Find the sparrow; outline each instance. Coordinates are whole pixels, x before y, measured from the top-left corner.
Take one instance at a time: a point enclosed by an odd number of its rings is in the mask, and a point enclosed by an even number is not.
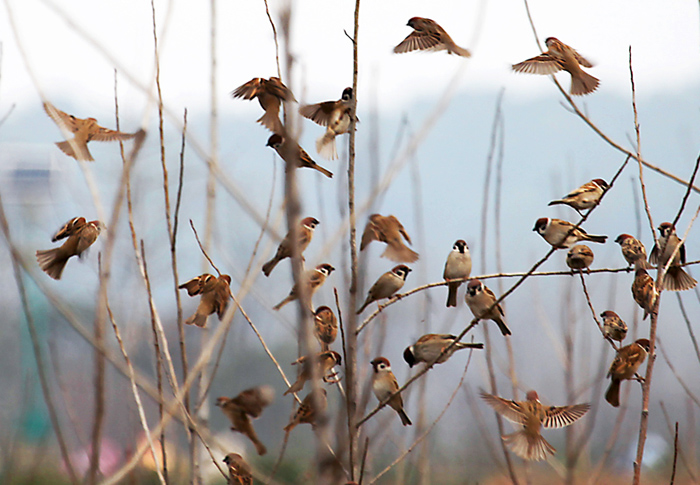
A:
[[[627,333],[628,328],[625,322],[613,311],[607,310],[600,315],[603,320],[603,329],[605,337],[619,342],[623,341]]]
[[[232,425],[230,430],[239,432],[245,435],[252,441],[258,454],[262,455],[266,454],[267,450],[263,443],[259,440],[252,423],[251,418],[258,418],[261,414],[264,408],[273,401],[275,392],[273,388],[269,386],[259,386],[242,391],[240,394],[233,398],[223,397],[219,397],[216,404],[229,419]]]
[[[427,50],[434,51],[447,50],[448,54],[454,54],[467,58],[471,56],[470,51],[457,45],[442,27],[434,21],[430,19],[418,17],[412,17],[406,24],[414,29],[403,41],[394,48],[394,53],[401,53],[410,52],[416,50]]]
[[[189,296],[201,295],[200,301],[194,314],[184,322],[187,324],[202,327],[206,325],[207,317],[216,312],[220,320],[225,313],[230,295],[231,276],[223,274],[217,278],[210,274],[205,273],[182,284],[178,288],[187,290]]]
[[[229,474],[228,485],[254,485],[253,477],[249,465],[244,460],[240,454],[234,453],[230,453],[222,460],[228,467]]]
[[[319,138],[316,142],[316,150],[323,158],[333,160],[338,158],[335,139],[337,135],[348,133],[350,125],[353,96],[353,90],[350,86],[343,90],[341,99],[336,101],[328,101],[315,104],[307,105],[300,107],[299,112],[302,116],[311,120],[319,125],[327,128],[326,133]]]
[[[555,448],[545,440],[540,433],[541,427],[548,428],[559,428],[571,425],[586,414],[590,408],[590,404],[586,403],[564,406],[543,406],[536,391],[531,390],[526,393],[526,401],[517,401],[509,400],[481,391],[481,397],[499,414],[508,420],[522,426],[522,430],[501,437],[508,448],[520,458],[530,461],[540,461],[546,459],[548,453],[554,456]]]
[[[327,306],[321,306],[314,312],[314,334],[321,344],[322,350],[325,351],[329,350],[330,345],[336,340],[338,331],[338,324],[337,319],[332,310]]]
[[[652,312],[655,302],[659,295],[659,293],[654,281],[644,268],[637,268],[635,272],[635,278],[632,285],[631,290],[635,301],[644,311],[643,319],[646,319],[648,315]]]
[[[66,223],[56,232],[52,238],[52,243],[65,238],[67,239],[60,247],[48,250],[36,250],[36,256],[39,266],[52,278],[57,280],[61,278],[62,273],[68,260],[73,256],[77,256],[81,257],[84,253],[96,240],[104,226],[101,222],[96,220],[88,222],[84,217],[75,217]]]
[[[517,72],[548,75],[564,70],[570,73],[572,78],[570,94],[575,95],[583,95],[588,94],[596,90],[599,84],[599,80],[582,70],[581,66],[589,68],[594,66],[572,48],[553,37],[548,37],[545,42],[548,50],[542,54],[512,66],[513,70]]]
[[[478,279],[469,280],[465,297],[465,301],[475,318],[480,319],[491,319],[496,323],[504,336],[511,335],[511,332],[504,322],[504,311],[499,303],[495,307],[491,308],[497,299],[494,293]]]
[[[533,231],[537,231],[549,244],[558,249],[569,248],[580,241],[589,241],[599,243],[605,243],[607,236],[588,235],[582,228],[576,228],[574,224],[564,220],[547,218],[541,218],[536,221]],[[571,230],[571,234],[567,235]]]
[[[615,242],[619,244],[621,248],[622,254],[629,266],[635,266],[635,269],[639,267],[646,269],[654,267],[648,263],[645,247],[639,240],[628,234],[621,234],[616,238]]]
[[[672,291],[683,291],[693,288],[697,285],[697,281],[684,271],[680,264],[684,264],[686,260],[685,244],[681,244],[672,261],[662,282],[660,283],[661,289]],[[676,233],[675,227],[670,222],[664,222],[659,225],[658,229],[659,233],[658,244],[653,247],[649,260],[658,267],[664,267],[671,256],[681,242]]]
[[[328,275],[329,275],[336,269],[328,263],[323,263],[310,270],[306,271],[300,275],[300,279],[307,285],[307,292],[310,302],[313,295],[325,281]],[[298,297],[298,289],[296,283],[290,291],[288,296],[272,308],[278,310],[288,303],[297,299]]]
[[[387,247],[381,256],[396,262],[415,262],[419,257],[419,255],[406,246],[401,239],[402,237],[411,245],[411,240],[403,226],[395,216],[391,215],[387,216],[383,216],[379,214],[372,214],[369,219],[362,235],[361,247],[361,251],[365,249],[369,243],[375,240],[386,243]]]
[[[283,128],[279,118],[280,104],[284,101],[296,101],[292,93],[282,82],[278,77],[270,77],[269,79],[259,78],[255,78],[248,82],[240,86],[231,92],[232,98],[242,98],[246,100],[250,100],[257,98],[265,113],[262,117],[257,120],[261,124],[274,133],[281,133]]]
[[[301,391],[308,380],[312,378],[313,371],[312,367],[313,363],[317,365],[317,372],[319,377],[326,381],[328,375],[335,365],[341,365],[342,361],[340,354],[334,351],[325,351],[313,356],[302,356],[291,364],[294,365],[301,364],[301,369],[296,380],[283,395],[287,395],[291,393],[295,393]]]
[[[619,407],[620,403],[619,401],[620,385],[621,381],[634,379],[637,371],[646,358],[650,350],[650,341],[647,339],[639,339],[633,343],[619,349],[612,363],[608,372],[607,377],[611,379],[610,385],[605,395],[605,399],[614,407]]]
[[[48,102],[44,102],[43,105],[45,110],[48,115],[63,131],[73,133],[73,139],[55,143],[65,154],[77,160],[84,161],[95,161],[87,148],[87,143],[91,141],[107,141],[124,140],[132,138],[137,134],[133,133],[126,133],[105,128],[98,125],[95,118],[80,119],[66,113],[58,109]]]
[[[405,265],[397,265],[392,270],[385,273],[379,277],[369,290],[366,300],[357,312],[358,316],[371,303],[385,298],[389,298],[402,288],[408,275],[413,270]]]
[[[311,241],[315,228],[321,223],[313,217],[306,217],[299,222],[299,227],[297,230],[297,248],[300,256],[305,250]],[[292,257],[292,231],[289,231],[279,245],[275,256],[269,261],[263,265],[262,270],[264,274],[268,277],[279,262],[286,258]]]
[[[442,351],[454,342],[457,337],[453,335],[439,334],[426,334],[419,338],[415,343],[404,350],[403,356],[405,360],[411,368],[415,365],[421,362],[430,363],[434,361]],[[471,343],[457,342],[451,349],[443,354],[435,363],[437,364],[444,363],[453,355],[455,351],[467,348],[478,349],[484,349],[483,343]]]
[[[371,365],[373,366],[372,385],[373,392],[381,404],[400,388],[396,378],[391,369],[390,362],[385,357],[378,357],[371,361]],[[388,405],[397,412],[401,420],[402,426],[413,425],[404,409],[403,402],[401,395],[397,394],[389,400]]]
[[[582,216],[581,211],[595,207],[599,202],[603,194],[609,187],[607,183],[602,179],[594,179],[576,189],[561,199],[551,201],[548,206],[561,204],[568,205],[577,211]]]
[[[306,423],[311,424],[312,428],[315,426],[318,415],[326,410],[327,406],[327,393],[325,389],[320,388],[318,393],[311,392],[305,396],[291,421],[284,429],[287,434],[297,425]],[[320,407],[317,408],[317,402]]]
[[[468,277],[471,273],[472,263],[469,249],[466,242],[460,239],[455,242],[453,246],[453,250],[449,253],[446,261],[443,276],[444,280],[462,280]],[[448,282],[448,295],[446,307],[457,307],[457,290],[464,281]]]
[[[333,173],[319,165],[311,159],[307,152],[296,143],[292,141],[287,143],[285,138],[278,134],[274,134],[268,138],[267,146],[272,147],[283,160],[289,165],[293,165],[297,167],[304,167],[316,170],[329,178],[333,177]]]
[[[584,245],[575,245],[567,252],[566,263],[569,268],[573,270],[580,270],[589,268],[594,259],[594,254],[588,246]]]

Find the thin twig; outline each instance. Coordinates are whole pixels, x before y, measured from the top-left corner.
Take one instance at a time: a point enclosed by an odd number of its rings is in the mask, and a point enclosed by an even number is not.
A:
[[[690,194],[695,178],[700,167],[700,154],[696,160],[693,172],[690,179],[688,183],[687,189],[685,193],[678,211],[672,223],[673,226],[675,227],[681,216],[684,210],[685,206]]]

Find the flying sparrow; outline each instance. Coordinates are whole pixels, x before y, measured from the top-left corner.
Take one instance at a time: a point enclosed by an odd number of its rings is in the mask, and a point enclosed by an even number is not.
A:
[[[350,125],[353,94],[353,89],[349,87],[344,89],[340,100],[336,101],[328,101],[300,107],[299,111],[302,116],[311,120],[321,126],[327,127],[325,134],[320,137],[316,142],[316,150],[323,158],[333,160],[338,158],[335,139],[337,135],[348,133]]]
[[[575,245],[567,252],[566,262],[567,266],[573,270],[580,270],[589,268],[594,259],[594,254],[588,246],[584,245]]]
[[[561,204],[568,205],[573,208],[582,215],[581,211],[592,208],[598,204],[602,195],[609,187],[607,183],[602,179],[594,179],[576,189],[561,199],[550,201],[549,206]]]
[[[240,394],[233,398],[223,397],[219,397],[216,404],[229,419],[232,425],[230,430],[239,432],[245,435],[252,441],[258,454],[262,455],[266,454],[267,450],[263,443],[259,440],[252,423],[251,418],[258,418],[261,414],[264,408],[270,404],[274,398],[274,389],[269,386],[260,386],[242,391]]]
[[[607,236],[588,235],[582,228],[576,228],[574,224],[564,220],[547,218],[541,218],[536,221],[533,231],[537,231],[549,244],[558,249],[569,248],[580,241],[589,241],[599,243],[605,243]]]
[[[328,263],[323,263],[310,270],[306,271],[300,275],[300,279],[306,286],[309,301],[311,301],[312,296],[325,281],[328,275],[329,275],[336,269]],[[295,284],[290,291],[289,295],[279,303],[273,307],[274,310],[278,310],[288,303],[297,299],[299,295],[297,285]]]
[[[327,407],[327,393],[325,389],[319,388],[316,394],[312,391],[303,399],[293,418],[287,426],[285,426],[284,430],[287,434],[295,427],[300,424],[308,423],[314,427],[319,414],[325,411]]]
[[[372,214],[364,230],[361,243],[361,251],[365,249],[369,243],[375,240],[386,243],[387,247],[381,256],[396,262],[415,262],[419,257],[419,255],[406,246],[401,239],[402,237],[411,245],[411,240],[403,226],[395,216],[391,215],[387,216],[383,216],[379,214]]]
[[[412,269],[404,265],[397,265],[392,270],[385,273],[379,277],[369,290],[366,300],[357,312],[358,316],[371,303],[385,298],[389,298],[402,288],[409,273]]]
[[[253,485],[254,483],[252,474],[249,465],[244,460],[240,454],[234,453],[229,453],[223,460],[226,465],[227,465],[229,474],[228,485]]]
[[[513,70],[517,72],[548,75],[552,75],[557,72],[564,70],[571,74],[572,81],[570,91],[571,95],[583,95],[588,94],[596,90],[599,84],[599,80],[582,70],[581,66],[589,68],[594,66],[590,62],[577,53],[574,49],[553,37],[548,37],[545,42],[548,50],[542,54],[512,66]]]
[[[672,261],[660,285],[662,289],[670,291],[683,291],[693,288],[697,285],[697,281],[684,271],[680,264],[684,264],[686,260],[685,244],[681,244]],[[659,225],[658,229],[659,233],[658,244],[654,246],[649,259],[651,263],[656,264],[659,268],[665,266],[678,246],[682,242],[676,233],[675,227],[670,222],[664,222]]]
[[[297,231],[297,248],[300,256],[305,250],[311,241],[316,226],[320,224],[318,220],[312,217],[306,217],[300,221]],[[269,261],[263,265],[262,270],[265,276],[269,276],[278,263],[284,259],[292,257],[292,231],[289,231],[279,245],[275,256]]]
[[[418,17],[413,17],[406,24],[414,29],[403,41],[394,48],[394,53],[403,53],[418,50],[427,50],[434,51],[447,50],[448,54],[454,54],[467,58],[472,55],[468,50],[457,45],[442,27],[434,21],[430,19]]]
[[[206,325],[207,317],[216,312],[220,320],[225,313],[230,295],[231,276],[223,274],[217,278],[210,274],[203,274],[180,285],[178,289],[186,289],[189,296],[201,295],[200,301],[194,314],[184,322],[187,324],[202,327]]]
[[[635,301],[644,311],[643,319],[646,319],[649,314],[652,313],[654,305],[659,295],[659,293],[653,280],[644,268],[637,268],[635,272],[635,278],[632,285],[631,290]]]
[[[555,448],[546,441],[540,433],[541,427],[548,428],[559,428],[571,425],[586,414],[590,407],[588,403],[564,406],[553,406],[545,407],[540,401],[536,391],[532,390],[526,394],[526,401],[517,401],[509,400],[481,391],[481,397],[499,414],[508,420],[522,426],[521,430],[502,437],[507,447],[518,456],[525,460],[532,461],[546,460],[548,453],[554,456]]]
[[[645,247],[639,240],[628,234],[621,234],[616,238],[615,242],[619,244],[624,258],[630,266],[635,266],[635,269],[639,267],[646,269],[654,267],[648,263]]]
[[[272,147],[285,162],[289,165],[314,169],[331,179],[334,174],[316,163],[308,154],[308,153],[295,142],[291,141],[287,143],[286,138],[278,134],[274,134],[269,137],[266,146]]]
[[[465,301],[476,319],[491,319],[496,323],[504,336],[511,335],[511,332],[504,322],[504,312],[500,304],[496,304],[495,307],[491,308],[497,300],[494,293],[478,279],[469,280],[465,297]]]
[[[471,273],[472,263],[469,249],[466,242],[460,239],[455,242],[453,246],[453,250],[448,255],[445,266],[443,276],[444,280],[462,280],[468,277]],[[464,281],[448,282],[448,295],[446,307],[457,307],[457,290]]]
[[[396,378],[391,369],[390,362],[385,357],[378,357],[371,361],[373,367],[372,388],[376,398],[382,403],[400,388]],[[400,394],[397,394],[389,400],[388,405],[397,412],[404,426],[412,424],[404,409],[402,398]]]
[[[321,306],[314,312],[314,334],[321,344],[322,350],[327,351],[332,343],[336,340],[338,331],[338,324],[337,319],[332,310],[326,306]]]
[[[621,381],[634,379],[637,371],[646,358],[650,348],[650,341],[647,339],[639,339],[633,343],[619,349],[612,363],[608,372],[607,377],[611,379],[610,385],[605,395],[605,400],[615,407],[619,407],[620,403],[619,401],[620,385]]]
[[[613,311],[607,310],[600,315],[603,319],[603,328],[605,337],[619,342],[623,341],[627,333],[628,328],[625,322]]]
[[[250,100],[257,98],[265,113],[262,117],[257,120],[261,124],[274,133],[282,133],[283,128],[279,118],[280,104],[284,101],[296,101],[291,91],[276,77],[270,77],[269,79],[259,78],[255,78],[235,89],[231,94],[235,98],[242,98],[246,100]]]
[[[412,345],[406,348],[403,354],[404,359],[408,364],[411,367],[421,362],[430,363],[434,361],[440,353],[455,341],[457,337],[453,335],[437,334],[426,334],[421,337]],[[457,342],[451,349],[443,354],[436,362],[436,364],[443,363],[449,359],[455,351],[467,348],[478,349],[484,349],[483,343],[471,343]]]
[[[306,381],[312,378],[313,372],[312,365],[317,365],[317,375],[325,381],[327,380],[327,376],[336,365],[341,365],[342,361],[340,354],[334,351],[325,351],[313,356],[303,356],[298,359],[291,365],[301,365],[301,369],[296,380],[283,395],[294,393],[301,391],[305,385]]]
[[[52,278],[57,280],[61,278],[62,273],[68,260],[75,255],[81,257],[84,253],[96,240],[104,226],[101,222],[96,220],[88,222],[84,217],[75,217],[62,226],[52,238],[52,242],[67,238],[66,240],[60,247],[48,250],[36,250],[36,257],[40,267],[44,271]]]
[[[77,160],[86,161],[95,161],[87,148],[87,143],[91,141],[107,141],[124,140],[135,137],[135,133],[126,133],[105,128],[98,125],[95,118],[80,119],[66,113],[58,109],[48,102],[44,102],[43,106],[49,117],[65,132],[73,133],[73,139],[55,143],[65,154]]]

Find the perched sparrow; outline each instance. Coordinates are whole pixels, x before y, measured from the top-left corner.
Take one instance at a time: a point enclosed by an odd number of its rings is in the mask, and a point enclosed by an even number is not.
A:
[[[73,256],[77,256],[81,257],[84,253],[96,240],[104,226],[101,222],[96,220],[87,223],[85,217],[75,217],[62,226],[52,238],[52,243],[64,238],[67,240],[60,247],[48,250],[36,250],[36,257],[41,269],[54,279],[60,279],[63,271],[68,260]]]
[[[594,66],[579,54],[572,48],[553,37],[548,37],[545,42],[548,50],[542,54],[512,66],[513,70],[517,72],[548,75],[552,75],[557,72],[564,70],[570,73],[572,80],[570,92],[573,95],[583,95],[588,94],[596,90],[599,84],[599,80],[582,70],[581,66],[589,68]]]
[[[452,250],[448,255],[445,266],[443,276],[444,280],[452,280],[456,279],[461,280],[470,276],[472,265],[471,256],[466,242],[460,239],[455,242]],[[457,307],[457,290],[464,281],[448,282],[448,295],[446,307]]]
[[[401,239],[402,237],[411,245],[411,240],[403,226],[394,215],[382,216],[379,214],[374,214],[369,217],[369,220],[364,230],[361,243],[361,252],[370,243],[375,240],[386,243],[387,247],[382,256],[396,262],[415,262],[419,257],[419,255],[406,246]]]
[[[611,339],[619,342],[623,341],[627,333],[628,329],[626,323],[614,312],[609,310],[604,312],[599,315],[603,318],[604,330],[604,336]]]
[[[201,295],[199,304],[194,314],[184,322],[187,324],[202,327],[206,325],[207,317],[216,312],[220,320],[225,313],[230,295],[231,276],[223,274],[217,278],[210,274],[203,274],[180,285],[179,289],[187,289],[189,296]]]
[[[589,241],[599,243],[605,243],[607,236],[588,235],[582,228],[575,228],[575,225],[567,221],[557,219],[545,218],[541,218],[536,221],[533,231],[537,231],[549,244],[558,249],[569,248],[580,241]],[[571,234],[567,235],[571,230]]]
[[[303,399],[293,418],[287,426],[285,426],[284,430],[287,434],[295,427],[300,424],[308,423],[315,427],[316,421],[319,414],[326,410],[327,406],[327,391],[321,387],[316,394],[312,391]],[[320,407],[317,408],[317,402]]]
[[[299,111],[302,116],[311,120],[321,126],[327,127],[326,133],[317,140],[316,145],[316,150],[323,158],[332,160],[338,158],[335,140],[336,136],[341,134],[348,133],[350,125],[353,94],[353,89],[349,87],[344,89],[340,100],[336,101],[328,101],[300,107]]]
[[[434,361],[442,351],[450,345],[456,340],[456,336],[452,335],[436,334],[426,334],[421,337],[412,345],[406,348],[403,354],[404,359],[408,364],[411,367],[421,362],[430,363]],[[449,359],[455,351],[466,348],[481,349],[484,347],[482,343],[471,343],[457,342],[452,348],[441,356],[435,363],[443,363]]]
[[[653,280],[644,268],[637,268],[635,274],[635,278],[632,285],[631,290],[635,301],[644,311],[643,319],[646,319],[648,315],[652,312],[654,305],[659,295],[659,293]]]
[[[380,402],[385,401],[389,396],[398,391],[400,387],[391,369],[390,362],[385,357],[379,357],[370,362],[373,367],[372,388],[375,395]],[[404,426],[413,424],[404,410],[402,396],[398,393],[389,400],[388,405],[397,412]]]
[[[648,263],[645,247],[639,240],[628,234],[620,234],[615,241],[616,243],[620,244],[623,257],[630,266],[634,265],[635,269],[639,267],[646,269],[654,267]]]
[[[569,205],[582,215],[580,211],[589,209],[597,205],[602,195],[609,188],[608,183],[601,179],[594,179],[571,192],[562,199],[554,200],[549,203],[549,206],[561,204]]]
[[[234,98],[242,98],[247,100],[251,100],[257,98],[261,106],[265,110],[265,114],[260,118],[257,121],[274,133],[281,133],[283,128],[279,118],[280,105],[282,101],[296,101],[291,91],[276,77],[272,77],[268,79],[260,78],[255,78],[237,88],[231,93]]]
[[[491,308],[497,299],[494,293],[478,279],[469,280],[465,297],[465,301],[476,319],[491,319],[496,323],[504,336],[511,335],[511,332],[504,322],[504,311],[499,303],[495,307]]]
[[[107,129],[98,125],[95,118],[80,119],[66,113],[58,109],[48,102],[44,102],[44,109],[51,119],[65,132],[69,132],[74,134],[73,139],[55,143],[65,154],[77,160],[86,161],[95,161],[87,148],[87,143],[91,141],[107,141],[124,140],[135,137],[135,133],[128,133]]]
[[[314,312],[314,334],[321,344],[322,350],[327,351],[332,343],[336,340],[338,331],[338,324],[337,319],[332,310],[326,306],[321,306]]]
[[[259,440],[252,423],[251,418],[258,418],[261,414],[264,408],[270,404],[274,398],[274,389],[269,386],[260,386],[243,391],[237,396],[233,398],[221,397],[217,399],[217,406],[221,407],[222,411],[230,420],[232,425],[230,429],[241,433],[248,437],[253,443],[258,454],[262,455],[266,454],[267,450],[263,443]]]
[[[443,28],[434,21],[430,19],[418,17],[413,17],[406,24],[414,29],[403,41],[394,48],[394,53],[401,53],[410,52],[416,50],[427,50],[434,51],[447,50],[448,54],[455,54],[464,57],[470,57],[471,53],[466,49],[461,47],[456,44]]]
[[[223,460],[228,467],[229,474],[228,485],[254,485],[253,477],[249,466],[239,454],[235,453],[229,453]]]
[[[633,343],[619,349],[615,358],[612,363],[608,372],[607,377],[611,379],[611,383],[605,395],[605,400],[615,407],[619,407],[620,403],[619,400],[620,384],[622,380],[634,379],[637,371],[646,358],[650,350],[650,341],[647,339],[639,339]]]
[[[555,448],[546,441],[540,433],[541,427],[548,428],[561,428],[572,424],[585,415],[591,405],[586,403],[564,406],[552,406],[546,407],[541,404],[536,391],[532,390],[526,394],[526,401],[517,401],[509,400],[480,391],[482,398],[499,414],[510,421],[517,424],[522,425],[522,430],[501,437],[513,453],[525,460],[534,461],[546,460],[548,453],[554,456]]]
[[[412,269],[404,265],[397,265],[392,270],[385,273],[379,277],[369,290],[366,300],[357,312],[358,316],[371,303],[385,298],[389,298],[397,292],[403,287],[408,274]]]
[[[311,159],[307,152],[296,143],[292,141],[288,144],[283,136],[274,133],[268,140],[266,146],[271,146],[288,165],[293,165],[297,167],[301,167],[310,168],[318,171],[331,179],[334,174],[317,164],[314,160]]]
[[[661,288],[670,291],[681,291],[693,288],[697,285],[697,281],[684,271],[680,265],[686,262],[685,244],[681,244],[673,259],[661,284]],[[658,268],[665,266],[673,253],[681,242],[680,238],[676,235],[675,227],[670,223],[664,221],[658,228],[659,233],[658,244],[654,246],[649,259],[651,263],[656,264]]]
[[[297,246],[300,256],[305,250],[311,241],[316,226],[320,224],[318,220],[312,217],[306,217],[300,221],[297,231],[298,240],[297,241]],[[262,270],[265,276],[269,276],[278,263],[283,259],[292,257],[292,232],[289,231],[279,245],[275,256],[269,261],[263,265]]]
[[[589,268],[594,259],[594,254],[588,246],[584,245],[575,245],[568,251],[566,259],[567,266],[573,270],[580,270]]]
[[[301,364],[301,370],[296,380],[283,395],[298,392],[302,390],[307,380],[311,379],[313,372],[312,365],[316,363],[317,367],[318,376],[325,380],[327,375],[336,365],[341,365],[342,361],[340,354],[334,351],[325,351],[311,357],[304,355],[291,364],[294,365]]]
[[[312,296],[325,281],[328,275],[329,275],[336,269],[328,263],[323,263],[310,270],[308,270],[299,276],[306,286],[309,299],[311,301]],[[273,307],[274,310],[278,310],[288,303],[297,299],[299,295],[297,285],[295,284],[290,291],[289,295],[279,303]]]

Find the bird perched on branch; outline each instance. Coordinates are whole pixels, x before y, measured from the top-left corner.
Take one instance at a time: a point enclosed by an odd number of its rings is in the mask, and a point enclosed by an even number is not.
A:
[[[646,358],[650,350],[650,341],[647,339],[639,339],[633,343],[619,349],[612,363],[608,372],[607,377],[611,379],[611,383],[605,395],[605,400],[615,407],[619,407],[620,404],[619,399],[620,385],[622,380],[629,380],[634,379],[639,368]]]
[[[505,323],[504,318],[504,311],[500,304],[495,304],[497,299],[494,293],[478,279],[469,280],[465,297],[465,301],[475,318],[480,319],[490,319],[496,323],[504,336],[511,335],[511,332]]]
[[[470,276],[472,267],[472,263],[469,249],[466,242],[460,239],[455,242],[452,249],[447,258],[443,274],[444,280],[461,280],[448,283],[448,295],[446,307],[457,307],[457,291],[459,287],[465,281],[461,281]]]
[[[636,268],[640,267],[644,269],[649,269],[653,267],[646,261],[647,257],[645,247],[639,240],[628,234],[620,234],[614,241],[620,245],[622,254],[628,265],[633,266]]]
[[[312,366],[316,364],[317,375],[326,382],[334,376],[327,376],[336,365],[341,365],[342,359],[339,353],[334,351],[325,351],[312,356],[303,356],[296,360],[292,365],[301,365],[301,370],[298,375],[297,379],[284,394],[285,395],[301,391],[304,387],[306,382],[313,377],[313,370]]]
[[[306,271],[300,275],[301,283],[306,285],[307,294],[310,302],[313,295],[324,282],[325,282],[326,278],[336,269],[328,263],[324,263],[317,266],[316,268]],[[279,303],[273,307],[274,310],[278,310],[288,303],[299,298],[299,291],[297,285],[295,284],[290,291],[289,295]]]
[[[392,270],[385,273],[379,277],[369,290],[366,300],[357,312],[358,316],[372,302],[391,297],[402,288],[408,275],[413,270],[405,265],[397,265]]]
[[[57,280],[61,278],[62,273],[68,260],[74,256],[82,257],[90,246],[95,242],[104,226],[101,222],[96,220],[88,222],[84,217],[75,217],[66,223],[56,232],[52,238],[52,243],[66,238],[66,240],[60,247],[48,250],[36,250],[36,257],[40,267],[44,271],[52,278]]]
[[[338,331],[338,322],[336,316],[330,308],[326,306],[322,306],[317,308],[314,314],[314,334],[321,344],[322,350],[325,351],[329,350],[329,346],[336,340]]]
[[[459,56],[469,58],[471,55],[470,51],[457,45],[442,27],[434,21],[430,19],[418,17],[412,17],[406,24],[414,29],[403,41],[394,48],[394,53],[401,53],[410,52],[416,50],[423,50],[438,51],[445,50],[450,54],[455,54]]]
[[[389,360],[383,357],[378,357],[370,362],[373,367],[372,386],[373,391],[377,399],[381,402],[383,402],[396,392],[400,387],[391,369]],[[396,394],[389,400],[388,405],[397,412],[404,426],[413,425],[404,409],[402,398],[400,394]]]
[[[187,290],[189,296],[201,295],[200,301],[194,314],[184,322],[187,324],[202,327],[206,325],[207,317],[216,312],[220,320],[225,313],[230,297],[230,289],[231,277],[226,274],[222,274],[217,278],[210,274],[205,273],[182,284],[178,288]]]
[[[311,391],[302,401],[295,414],[288,425],[283,429],[287,434],[295,427],[300,424],[311,424],[312,428],[316,426],[319,415],[327,409],[327,393],[325,389],[319,388],[317,392]]]
[[[609,187],[606,181],[602,179],[594,179],[576,189],[561,199],[550,201],[549,206],[561,204],[568,205],[573,208],[581,215],[581,211],[589,209],[596,206],[600,200],[603,194]]]
[[[364,250],[368,244],[375,240],[386,243],[387,247],[381,256],[396,262],[415,262],[419,257],[419,255],[406,246],[402,241],[402,237],[411,245],[411,240],[404,227],[395,216],[391,215],[387,216],[383,216],[379,214],[371,214],[363,232],[360,250]]]
[[[250,439],[254,445],[258,454],[262,455],[266,454],[267,450],[263,443],[260,441],[253,426],[251,418],[258,418],[262,413],[263,409],[269,405],[274,399],[275,391],[271,386],[258,386],[243,391],[234,398],[223,397],[219,397],[216,404],[229,419],[232,425],[230,430],[242,433]]]
[[[321,223],[313,217],[306,217],[299,222],[299,226],[297,230],[297,247],[300,257],[312,240],[315,228]],[[292,257],[292,242],[293,232],[289,231],[279,245],[275,255],[272,259],[263,265],[262,270],[265,276],[269,276],[278,263],[284,259]]]
[[[566,262],[568,267],[573,270],[581,270],[589,268],[594,260],[594,253],[587,245],[575,245],[567,252]]]
[[[548,49],[542,54],[512,66],[513,70],[518,72],[547,75],[552,75],[563,70],[567,71],[571,76],[571,83],[570,94],[575,95],[583,95],[588,94],[596,90],[599,84],[599,80],[582,70],[581,66],[591,69],[592,64],[572,48],[553,37],[548,37],[545,42]]]
[[[295,166],[299,168],[311,168],[321,173],[329,178],[333,177],[333,173],[319,165],[309,156],[307,152],[296,143],[278,134],[274,134],[270,136],[266,145],[274,149],[281,158],[286,162],[287,166]]]
[[[508,420],[523,427],[518,431],[502,437],[507,447],[518,456],[525,460],[532,461],[546,460],[548,454],[554,455],[556,451],[554,447],[546,441],[540,433],[540,428],[559,428],[571,425],[586,414],[590,407],[588,403],[564,406],[545,406],[540,402],[537,392],[533,390],[527,391],[526,401],[513,401],[489,394],[481,390],[481,397],[499,414]]]
[[[600,315],[603,319],[603,329],[605,337],[619,342],[623,341],[627,333],[628,328],[625,322],[613,311],[607,310]]]
[[[404,359],[408,364],[411,367],[421,362],[428,363],[435,361],[443,350],[448,348],[452,343],[456,341],[457,337],[453,335],[435,334],[426,334],[421,337],[413,344],[405,349],[403,355]],[[453,347],[442,355],[435,363],[438,364],[446,362],[457,350],[469,348],[474,349],[484,349],[483,343],[476,343],[456,342]]]
[[[88,142],[93,141],[111,141],[124,140],[132,138],[137,134],[112,130],[99,126],[95,118],[91,118],[81,119],[66,113],[58,109],[48,102],[44,102],[43,106],[46,112],[49,116],[59,127],[65,133],[73,133],[73,138],[56,144],[65,154],[77,160],[84,161],[94,161],[92,156],[87,147]]]
[[[229,453],[222,461],[227,465],[229,474],[228,483],[230,485],[253,485],[254,483],[252,474],[249,466],[245,461],[240,454],[234,453]]]
[[[589,241],[604,244],[608,236],[589,235],[581,228],[576,226],[570,222],[558,219],[544,218],[539,218],[532,230],[537,232],[552,246],[558,249],[568,248],[581,241]]]
[[[261,106],[265,112],[263,116],[256,121],[261,124],[274,133],[282,133],[283,127],[279,118],[280,104],[285,101],[296,101],[291,91],[282,82],[278,77],[270,77],[269,79],[259,78],[254,78],[250,81],[236,88],[231,94],[233,98],[242,98],[246,100],[252,100],[257,98]]]
[[[657,265],[657,267],[664,267],[674,253],[672,261],[660,285],[662,289],[670,291],[682,291],[694,288],[697,284],[697,281],[684,271],[680,264],[684,264],[686,260],[685,244],[681,244],[681,239],[677,236],[675,228],[670,222],[664,222],[659,225],[658,229],[659,233],[658,244],[653,247],[650,257],[650,262]]]
[[[316,150],[323,158],[333,160],[338,158],[335,139],[337,135],[348,133],[350,125],[353,95],[353,89],[348,87],[343,90],[341,99],[336,101],[328,101],[300,107],[299,111],[302,116],[311,120],[319,125],[327,128],[326,132],[316,142]]]
[[[659,295],[659,293],[653,280],[644,268],[637,268],[631,290],[635,301],[644,311],[643,319],[646,319],[649,314],[653,312],[654,305]]]

